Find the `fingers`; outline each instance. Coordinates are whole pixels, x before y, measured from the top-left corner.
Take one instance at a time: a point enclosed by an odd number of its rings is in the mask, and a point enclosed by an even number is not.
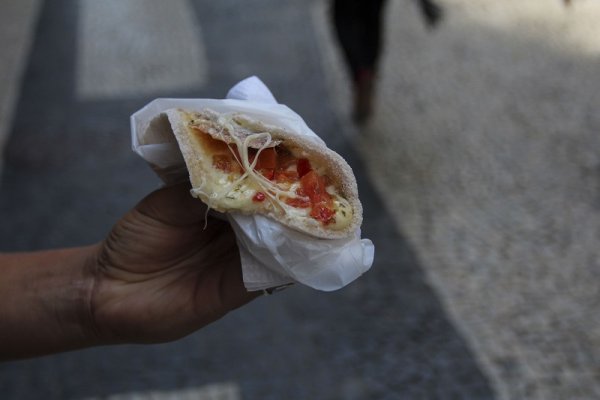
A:
[[[190,192],[191,186],[187,183],[183,183],[160,189],[152,193],[142,200],[136,207],[142,213],[165,224],[176,226],[182,226],[196,224],[204,221],[207,213],[207,206],[201,201],[191,196]]]
[[[198,283],[196,288],[195,299],[196,314],[199,318],[200,325],[203,326],[216,320],[227,314],[228,312],[240,307],[263,294],[259,291],[248,292],[243,283],[241,268],[239,264],[234,262],[225,264],[218,268],[213,268],[205,272]]]
[[[255,291],[251,292],[246,289],[243,282],[241,267],[237,265],[224,270],[221,280],[221,288],[220,292],[221,302],[226,310],[233,310],[264,294],[260,291]]]
[[[194,242],[205,252],[209,252],[208,265],[199,265],[197,270],[201,271],[194,292],[195,313],[199,318],[198,322],[203,326],[223,316],[228,312],[245,304],[262,294],[261,292],[248,292],[243,283],[242,273],[234,235],[228,223],[212,219],[208,225],[208,229],[204,231],[202,236],[208,243]],[[207,206],[199,200],[192,197],[189,192],[190,184],[179,184],[155,191],[146,197],[136,206],[136,210],[148,217],[165,224],[178,227],[201,224],[205,222],[207,211]]]

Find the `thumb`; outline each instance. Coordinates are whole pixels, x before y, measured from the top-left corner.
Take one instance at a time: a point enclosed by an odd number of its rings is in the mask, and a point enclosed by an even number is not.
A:
[[[174,226],[181,226],[197,224],[205,221],[207,210],[207,206],[201,201],[191,196],[190,192],[191,186],[188,182],[162,188],[152,193],[143,199],[136,207],[139,212],[163,223]]]

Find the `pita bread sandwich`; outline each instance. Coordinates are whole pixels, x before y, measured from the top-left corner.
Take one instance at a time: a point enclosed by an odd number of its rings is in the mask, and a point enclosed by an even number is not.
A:
[[[341,156],[326,147],[324,143],[260,121],[242,113],[220,113],[207,109],[196,111],[180,109],[169,109],[164,114],[168,119],[186,164],[192,186],[191,193],[213,209],[222,212],[239,212],[247,215],[262,214],[286,226],[318,238],[331,239],[346,238],[354,234],[362,223],[362,207],[358,197],[357,184],[351,168]]]

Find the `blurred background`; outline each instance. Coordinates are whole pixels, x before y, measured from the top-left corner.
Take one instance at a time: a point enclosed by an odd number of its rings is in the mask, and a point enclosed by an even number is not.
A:
[[[353,165],[366,214],[362,233],[376,244],[374,268],[346,288],[328,294],[297,286],[259,300],[185,339],[165,345],[104,347],[0,365],[0,398],[7,399],[584,399],[600,398],[600,135],[600,2],[596,0],[437,0],[442,16],[432,27],[419,1],[388,0],[382,9],[383,40],[370,117],[358,125],[353,122],[355,91],[331,19],[331,3],[325,0],[208,0],[4,0],[0,1],[0,146],[3,162],[0,189],[0,251],[15,251],[81,245],[101,240],[123,213],[160,184],[147,165],[130,150],[129,115],[156,97],[222,98],[237,81],[257,74],[279,100],[303,116],[310,127]]]

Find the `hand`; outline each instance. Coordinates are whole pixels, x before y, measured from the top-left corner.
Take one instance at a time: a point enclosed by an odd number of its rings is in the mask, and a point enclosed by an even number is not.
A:
[[[243,285],[239,256],[234,234],[228,223],[209,217],[206,222],[206,206],[189,195],[189,185],[179,185],[155,191],[143,200],[117,223],[107,238],[100,246],[97,259],[98,267],[95,274],[91,298],[91,311],[94,330],[100,341],[109,343],[130,342],[146,343],[173,340],[186,335],[225,315],[229,311],[238,307],[258,296],[258,292],[247,292]]]
[[[17,253],[0,253],[0,361],[37,356],[111,343],[146,343],[173,340],[190,333],[215,320],[259,295],[247,292],[242,282],[239,257],[234,234],[227,223],[210,218],[205,222],[206,208],[200,201],[192,198],[186,185],[179,185],[153,192],[117,223],[106,240],[97,245]]]

